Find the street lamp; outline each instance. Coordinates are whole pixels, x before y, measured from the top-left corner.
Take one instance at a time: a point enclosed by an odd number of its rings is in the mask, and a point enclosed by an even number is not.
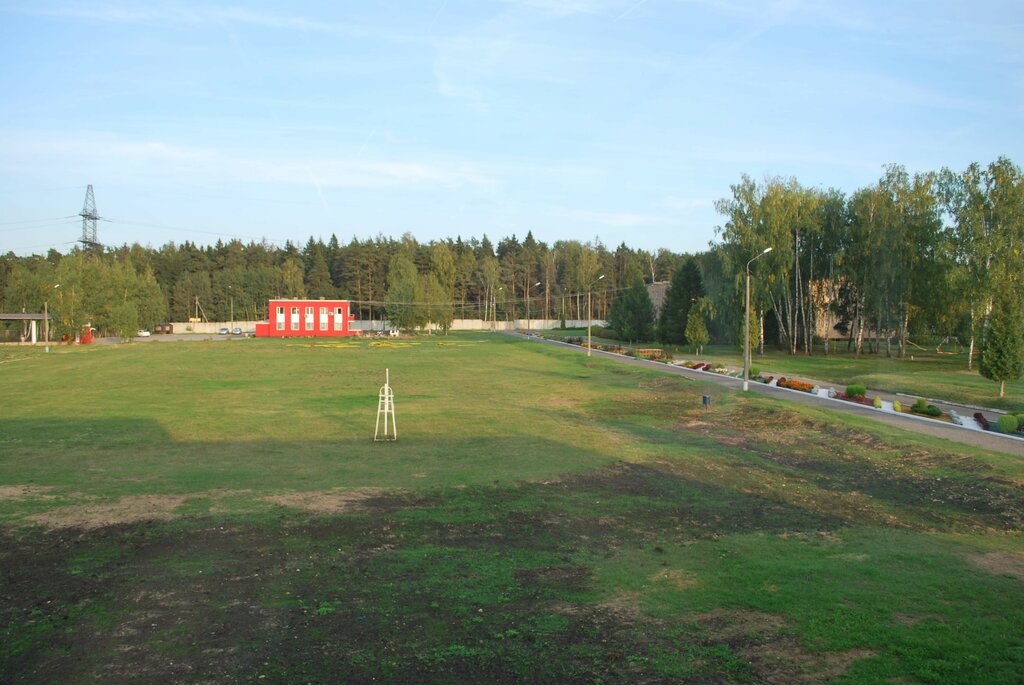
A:
[[[492,291],[492,301],[491,305],[492,311],[492,331],[496,329],[496,321],[497,317],[496,310],[497,299],[499,295],[503,289],[503,286],[498,287],[496,291]]]
[[[529,331],[530,329],[530,321],[531,317],[530,306],[530,297],[529,293],[530,285],[527,280],[526,293],[526,305],[527,321],[526,330]],[[538,287],[542,284],[538,281],[533,284],[534,287]]]
[[[591,356],[592,338],[591,334],[592,320],[591,298],[591,294],[593,283],[588,288],[588,332],[587,355],[589,357]],[[593,282],[595,283],[603,279],[606,275],[602,274]]]
[[[48,309],[48,293],[44,300],[44,340],[47,345],[49,342],[49,333],[50,331]],[[61,286],[58,282],[57,284],[53,285],[53,289],[57,289]]]
[[[749,338],[750,290],[750,264],[757,259],[771,251],[773,247],[767,247],[760,253],[746,263],[745,313],[744,336],[744,356],[743,379],[743,391],[747,392],[749,388],[750,347]]]

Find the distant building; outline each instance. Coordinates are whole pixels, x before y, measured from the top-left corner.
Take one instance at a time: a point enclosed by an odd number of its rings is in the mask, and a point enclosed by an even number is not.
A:
[[[350,325],[353,320],[350,311],[350,300],[339,300],[275,299],[268,302],[269,321],[256,324],[255,337],[340,337],[358,335],[359,331],[353,331]]]

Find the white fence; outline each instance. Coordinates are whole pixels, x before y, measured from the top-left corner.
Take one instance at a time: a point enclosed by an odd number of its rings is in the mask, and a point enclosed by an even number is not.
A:
[[[231,322],[172,322],[173,330],[175,334],[191,333],[202,334],[217,334],[221,329],[226,328],[230,330],[236,328],[240,328],[243,333],[255,334],[255,329],[256,321],[235,321]]]
[[[520,330],[548,330],[562,327],[559,319],[521,319],[495,322],[478,319],[456,319],[452,322],[451,331],[468,331],[491,330],[503,331]],[[172,322],[174,333],[216,334],[223,328],[240,328],[243,333],[254,333],[256,324],[265,322],[249,321],[236,321],[232,322]],[[391,326],[386,320],[377,320],[373,321],[353,321],[350,329],[366,332],[390,330]],[[587,320],[565,320],[566,328],[586,328]],[[602,326],[606,323],[601,320],[592,320],[593,326]],[[431,325],[428,330],[439,330],[438,325]]]

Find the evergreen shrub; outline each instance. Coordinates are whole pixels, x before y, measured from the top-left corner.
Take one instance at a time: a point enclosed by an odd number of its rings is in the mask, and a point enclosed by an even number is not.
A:
[[[847,386],[846,387],[846,395],[853,398],[863,398],[866,394],[866,389],[864,385],[858,384],[852,384]]]
[[[999,432],[1009,434],[1016,432],[1018,425],[1018,421],[1015,415],[1007,414],[1000,417],[997,424]]]

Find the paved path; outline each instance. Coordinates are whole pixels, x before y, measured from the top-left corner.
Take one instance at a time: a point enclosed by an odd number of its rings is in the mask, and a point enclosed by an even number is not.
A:
[[[1024,456],[1024,440],[993,433],[968,429],[946,423],[909,415],[884,412],[862,405],[815,396],[808,393],[752,382],[748,385],[751,391],[781,399],[830,409],[844,413],[862,416],[907,430],[950,440],[959,443],[1020,456]],[[742,380],[716,374],[697,371],[683,367],[668,365],[592,349],[592,355],[607,358],[623,363],[642,366],[738,390],[742,388]],[[536,341],[570,349],[582,354],[586,353],[586,348],[536,336],[524,336]],[[971,416],[974,412],[959,411],[962,415]]]

